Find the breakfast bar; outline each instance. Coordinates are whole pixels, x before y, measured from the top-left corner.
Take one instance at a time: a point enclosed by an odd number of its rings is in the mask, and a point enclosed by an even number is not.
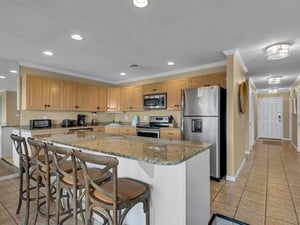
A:
[[[118,171],[118,177],[131,177],[145,182],[149,184],[151,188],[150,215],[150,225],[192,225],[207,224],[210,216],[210,192],[209,169],[209,149],[211,145],[207,143],[138,137],[134,136],[108,135],[86,131],[77,131],[60,134],[37,135],[36,138],[58,145],[66,146],[78,150],[92,152],[96,155],[99,154],[114,156],[119,160]],[[125,220],[125,224],[132,225],[143,225],[145,220],[142,205],[138,204],[128,215]]]

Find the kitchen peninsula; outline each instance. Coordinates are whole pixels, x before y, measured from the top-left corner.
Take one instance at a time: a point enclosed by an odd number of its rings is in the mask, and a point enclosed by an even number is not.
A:
[[[210,192],[209,169],[209,152],[210,144],[185,141],[137,137],[133,136],[108,135],[86,131],[78,131],[59,134],[40,135],[35,137],[54,144],[70,147],[79,150],[92,152],[96,154],[103,154],[117,157],[119,161],[118,172],[118,177],[131,177],[145,182],[149,184],[151,188],[150,217],[151,225],[192,225],[207,224],[210,216]],[[138,204],[128,215],[125,220],[125,224],[136,225],[142,225],[144,222],[144,214],[142,210],[142,205]]]

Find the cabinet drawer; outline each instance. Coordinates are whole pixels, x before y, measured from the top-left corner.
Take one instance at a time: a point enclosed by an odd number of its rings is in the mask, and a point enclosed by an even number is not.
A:
[[[105,131],[105,127],[93,127],[93,132],[95,132],[104,133]]]
[[[127,135],[136,135],[136,128],[134,127],[120,127],[120,134]]]
[[[161,129],[160,130],[160,138],[167,139],[171,139],[180,140],[181,138],[181,132],[179,128],[163,128]]]

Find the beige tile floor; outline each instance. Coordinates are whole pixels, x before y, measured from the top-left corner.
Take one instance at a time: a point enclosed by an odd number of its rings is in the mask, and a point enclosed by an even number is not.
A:
[[[296,152],[288,141],[276,141],[258,140],[250,154],[246,156],[247,160],[236,182],[225,181],[223,180],[219,182],[211,181],[211,214],[215,213],[219,213],[253,225],[283,225],[300,224],[300,153]],[[24,214],[24,206],[18,216],[15,213],[17,202],[18,178],[0,181],[0,225],[22,225]],[[40,218],[37,224],[44,224]],[[31,212],[35,212],[32,207]],[[199,225],[205,225],[200,222]],[[74,224],[70,222],[66,224]]]
[[[300,153],[297,153],[290,143],[291,142],[285,141],[263,140],[259,139],[250,154],[246,156],[247,160],[236,182],[224,181],[219,182],[211,181],[211,213],[219,213],[253,225],[295,225],[300,224]]]

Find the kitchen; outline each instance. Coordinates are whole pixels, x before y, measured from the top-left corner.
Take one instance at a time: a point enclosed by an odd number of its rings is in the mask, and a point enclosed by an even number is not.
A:
[[[206,49],[205,43],[195,50],[201,55],[209,57],[212,54],[220,55],[219,56],[218,60],[204,60],[199,58],[195,59],[196,63],[192,64],[184,64],[185,66],[190,68],[194,68],[194,71],[189,71],[177,69],[171,69],[168,66],[169,73],[158,76],[156,78],[150,79],[147,77],[143,77],[137,76],[141,81],[128,82],[127,81],[128,85],[138,86],[140,85],[154,83],[159,83],[166,80],[175,80],[187,77],[191,77],[204,76],[208,74],[212,74],[220,72],[224,72],[227,74],[226,81],[226,89],[229,94],[227,98],[227,159],[227,179],[235,181],[238,176],[240,169],[242,168],[245,161],[245,152],[250,152],[251,148],[251,144],[249,140],[249,136],[250,136],[248,128],[249,126],[249,115],[247,111],[245,114],[239,112],[238,98],[239,94],[239,90],[238,85],[248,79],[247,70],[244,69],[243,62],[238,52],[232,51],[224,56],[222,51],[224,50],[224,46],[210,46]],[[153,44],[149,38],[144,38],[147,36],[154,40],[155,39],[152,34],[160,33],[162,35],[168,33],[172,34],[171,37],[163,38],[165,40],[173,40],[173,38],[178,38],[176,42],[181,48],[177,49],[185,49],[188,43],[196,43],[200,46],[200,37],[205,36],[209,32],[209,39],[213,38],[222,37],[222,40],[212,41],[210,42],[217,44],[225,42],[225,40],[231,40],[234,42],[225,46],[236,46],[241,47],[242,45],[239,46],[238,43],[241,43],[237,39],[245,40],[252,36],[258,36],[256,31],[250,30],[246,34],[240,31],[245,27],[239,28],[232,26],[233,22],[227,22],[234,30],[223,32],[221,36],[218,29],[209,29],[209,31],[202,32],[202,29],[196,29],[192,26],[186,26],[185,25],[186,29],[193,28],[188,32],[194,35],[192,35],[186,35],[186,31],[182,32],[185,36],[189,36],[189,38],[196,38],[197,40],[189,41],[191,40],[185,41],[184,45],[180,40],[183,40],[181,35],[176,32],[166,32],[164,30],[160,32],[156,32],[150,33],[153,31],[148,27],[145,32],[139,32],[142,34],[146,34],[143,39],[147,40],[146,49],[150,50],[149,45],[155,53],[155,48],[160,49],[158,48],[164,49],[160,46]],[[70,52],[63,57],[58,59],[53,58],[47,58],[39,57],[40,59],[36,61],[27,59],[25,56],[37,51],[34,47],[25,50],[23,49],[28,44],[24,44],[23,41],[17,41],[14,43],[23,43],[15,48],[22,50],[20,51],[16,51],[18,55],[16,59],[20,61],[20,75],[29,74],[43,76],[47,76],[55,78],[63,78],[68,72],[57,68],[64,68],[61,65],[61,61],[66,60],[74,61],[75,60],[73,56],[78,56],[82,54],[85,50],[74,50],[77,48],[72,48],[72,52],[74,51],[75,54],[70,54]],[[87,116],[85,118],[87,123],[91,123],[92,119],[94,118],[92,113],[95,110],[79,110],[73,111],[69,109],[65,109],[69,107],[68,100],[64,105],[65,108],[61,111],[50,107],[57,107],[56,103],[52,106],[52,104],[46,103],[46,105],[51,105],[48,110],[44,108],[44,104],[42,104],[42,108],[29,110],[21,110],[20,114],[21,124],[23,126],[28,126],[29,121],[33,119],[51,119],[54,124],[59,124],[65,119],[76,120],[79,113]],[[152,111],[140,111],[136,109],[134,110],[130,109],[130,107],[135,107],[134,105],[124,104],[124,101],[120,101],[123,106],[118,106],[118,104],[109,103],[111,113],[107,113],[105,109],[101,109],[101,106],[96,106],[100,108],[97,112],[95,117],[97,122],[111,123],[111,122],[115,121],[123,123],[130,123],[136,115],[139,115],[140,122],[144,122],[145,123],[149,122],[149,118],[154,115]],[[168,110],[158,110],[155,112],[155,116],[167,116],[172,115],[179,126],[181,125],[181,115],[180,110],[176,108],[178,104],[175,100],[173,105],[168,106]],[[290,139],[292,136],[293,143],[297,144],[297,141],[294,137],[296,136],[297,132],[293,124],[296,124],[296,114],[292,115],[292,130],[290,133],[289,116],[289,112],[284,114],[284,118],[283,119],[284,123],[289,124],[285,127],[283,138]],[[127,86],[126,83],[119,82],[122,78],[115,78],[119,79],[108,85],[104,82],[99,82],[99,86],[111,87],[113,86],[118,88],[119,87]],[[90,68],[91,64],[87,63],[84,59],[84,55],[76,65],[69,70],[76,71],[75,67],[86,68],[84,69]],[[147,74],[147,65],[139,65],[136,67],[133,66],[128,69],[133,73],[137,72],[135,73],[140,74],[142,70]],[[290,101],[289,97],[292,96],[293,90],[296,90],[299,86],[299,81],[298,83],[294,83],[294,85],[290,91],[286,91],[287,94],[284,97],[285,101],[288,105]],[[259,95],[256,88],[252,83],[251,79],[249,79],[248,82],[249,91],[254,92],[254,99],[256,100]],[[221,15],[221,10],[227,15],[223,17],[225,18],[218,20],[221,21],[226,18],[231,18],[219,4],[217,8],[213,8],[217,15]],[[205,9],[205,7],[193,7],[193,5],[180,7],[185,9],[188,7],[190,11],[195,11],[191,8],[197,8],[197,15],[202,15],[199,12],[200,9]],[[263,41],[258,44],[261,46],[265,46],[265,41],[269,39],[270,34],[267,34],[267,37],[260,33],[261,41]],[[126,55],[126,59],[129,54],[122,52],[118,51],[112,58],[115,59],[122,55]],[[89,81],[92,76],[88,77],[86,76],[87,80],[80,80],[92,85],[97,83],[98,86],[98,81]],[[259,61],[266,64],[267,64],[262,58],[261,53],[260,57],[258,61],[253,60],[255,58],[254,56],[250,62],[256,62],[257,65]],[[134,30],[134,25],[138,21],[145,21],[142,19],[138,19],[131,23],[126,23],[125,27],[127,31],[128,24],[132,24]],[[100,56],[102,57],[93,57],[97,60],[96,64],[101,61],[105,61],[106,57]],[[129,108],[125,110],[112,112],[119,107],[124,108],[129,105]],[[113,24],[108,32],[103,30],[103,33],[108,34],[112,33],[111,30],[116,27]],[[172,21],[170,16],[165,20],[164,17],[156,17],[161,19],[160,21]],[[106,74],[100,69],[101,68],[97,68],[95,74]],[[124,43],[122,39],[121,41],[115,43],[123,43],[123,46],[132,46],[131,43]],[[136,53],[132,48],[129,52],[133,52],[140,57],[148,54],[150,51],[146,54],[140,54]],[[51,41],[44,37],[47,35],[42,35],[43,39],[47,39],[48,44],[54,40],[58,40],[53,37]],[[88,104],[96,102],[93,98],[86,97],[86,101],[93,100]],[[199,23],[208,20],[199,18],[199,19],[193,19],[193,21],[199,21]],[[71,77],[69,79],[74,80],[80,79],[77,77],[73,78],[74,73],[70,72]],[[228,14],[237,16],[236,12],[244,12],[244,10],[237,10],[233,13]],[[256,140],[257,136],[257,124],[255,126],[254,137]],[[9,7],[13,8],[16,6],[13,4],[6,8],[4,6],[3,9],[7,9],[7,11],[10,11]],[[24,62],[24,61],[31,62],[35,62],[40,65],[45,65],[43,66],[33,65],[33,64]],[[109,55],[108,52],[111,52],[111,50],[107,51],[102,51],[98,51],[105,53],[108,59]],[[40,21],[36,18],[27,24],[34,24],[35,21]],[[32,26],[32,28],[37,28],[34,30],[43,30],[35,25]],[[195,30],[199,30],[201,34],[195,36]],[[97,11],[93,15],[105,15]],[[125,90],[125,87],[123,93],[132,92],[132,90]],[[106,7],[95,7],[95,9],[100,10]],[[206,24],[203,24],[196,27],[207,27]],[[226,37],[225,33],[232,34],[229,38]],[[217,54],[216,52],[212,53],[212,49],[218,49]],[[245,19],[245,15],[240,15],[240,19]],[[9,48],[2,52],[12,52]],[[114,63],[110,68],[118,68]],[[55,67],[56,65],[56,69],[51,70],[51,64]],[[24,15],[24,20],[30,17],[28,15]],[[193,49],[187,50],[187,52],[194,52],[194,47]],[[15,40],[9,35],[7,35],[8,39]],[[168,50],[162,50],[161,53],[166,52],[171,52]],[[132,15],[128,16],[128,15],[122,18],[131,18]],[[126,21],[125,19],[120,19],[120,23]],[[206,18],[211,18],[211,15],[206,15],[205,19]],[[7,58],[15,58],[8,54]],[[248,56],[244,49],[243,55]],[[183,58],[187,58],[187,56],[179,55]],[[232,6],[227,8],[235,8],[236,5]],[[179,18],[180,13],[176,13],[177,17]],[[169,29],[174,26],[169,26],[165,27]],[[212,64],[207,65],[207,62],[212,62]],[[16,24],[20,24],[18,18]],[[33,33],[31,29],[27,33]],[[114,40],[114,37],[106,39]],[[36,43],[36,39],[33,40],[32,43]],[[126,60],[127,64],[131,65],[132,61],[128,63]],[[127,73],[127,77],[129,77],[131,73]],[[168,7],[167,11],[173,9]],[[129,10],[122,10],[123,12],[127,12]],[[22,35],[18,35],[19,37],[23,37],[23,31]],[[251,44],[257,46],[257,43],[253,43]],[[259,51],[264,53],[260,47]],[[177,85],[176,82],[172,82],[172,84]],[[98,28],[99,26],[98,21],[96,25]],[[78,43],[73,42],[72,44],[76,45]],[[28,8],[34,4],[29,4]],[[294,15],[291,13],[286,13],[289,15]],[[65,21],[62,17],[60,21]],[[98,43],[93,45],[98,47]],[[119,50],[121,45],[117,44],[116,46],[119,46]],[[37,45],[37,49],[42,47]],[[54,56],[59,57],[59,53]],[[198,66],[199,64],[201,65],[205,64],[205,66]],[[51,63],[46,61],[50,59]],[[79,73],[79,75],[83,75],[84,73]],[[105,108],[108,105],[104,103]],[[193,4],[201,4],[195,2]],[[156,6],[154,2],[152,6]],[[122,15],[120,11],[118,15]],[[6,21],[4,17],[2,21]],[[127,37],[131,37],[130,33]],[[138,60],[138,64],[142,64]],[[204,83],[207,81],[202,81],[200,82]],[[110,95],[114,95],[114,93],[110,93]],[[161,54],[156,54],[157,57]],[[155,71],[156,76],[158,71]],[[135,13],[141,11],[134,11]],[[148,22],[147,22],[147,24],[153,24]],[[13,21],[16,17],[12,18]],[[163,45],[167,46],[164,42]],[[120,10],[117,7],[116,10]],[[33,11],[39,11],[38,9]],[[198,17],[194,15],[194,18]],[[234,21],[240,21],[239,19]],[[218,32],[213,34],[212,32]],[[295,44],[294,47],[298,47]],[[203,49],[203,52],[199,52]],[[115,62],[112,59],[111,62]],[[220,60],[224,60],[221,63]],[[215,68],[219,68],[219,69],[215,70]],[[49,72],[51,71],[57,71],[55,72]],[[140,91],[138,88],[136,91]],[[89,39],[87,37],[87,42]],[[192,62],[194,60],[189,60]],[[276,95],[281,95],[280,93]],[[224,26],[221,27],[224,29]],[[5,15],[4,13],[1,15]],[[161,22],[159,22],[160,26]],[[102,34],[98,36],[102,36]],[[196,68],[193,66],[197,66]],[[92,91],[93,89],[89,89]],[[103,21],[105,20],[98,20]],[[176,71],[173,73],[171,72]],[[122,97],[123,95],[119,96]]]

